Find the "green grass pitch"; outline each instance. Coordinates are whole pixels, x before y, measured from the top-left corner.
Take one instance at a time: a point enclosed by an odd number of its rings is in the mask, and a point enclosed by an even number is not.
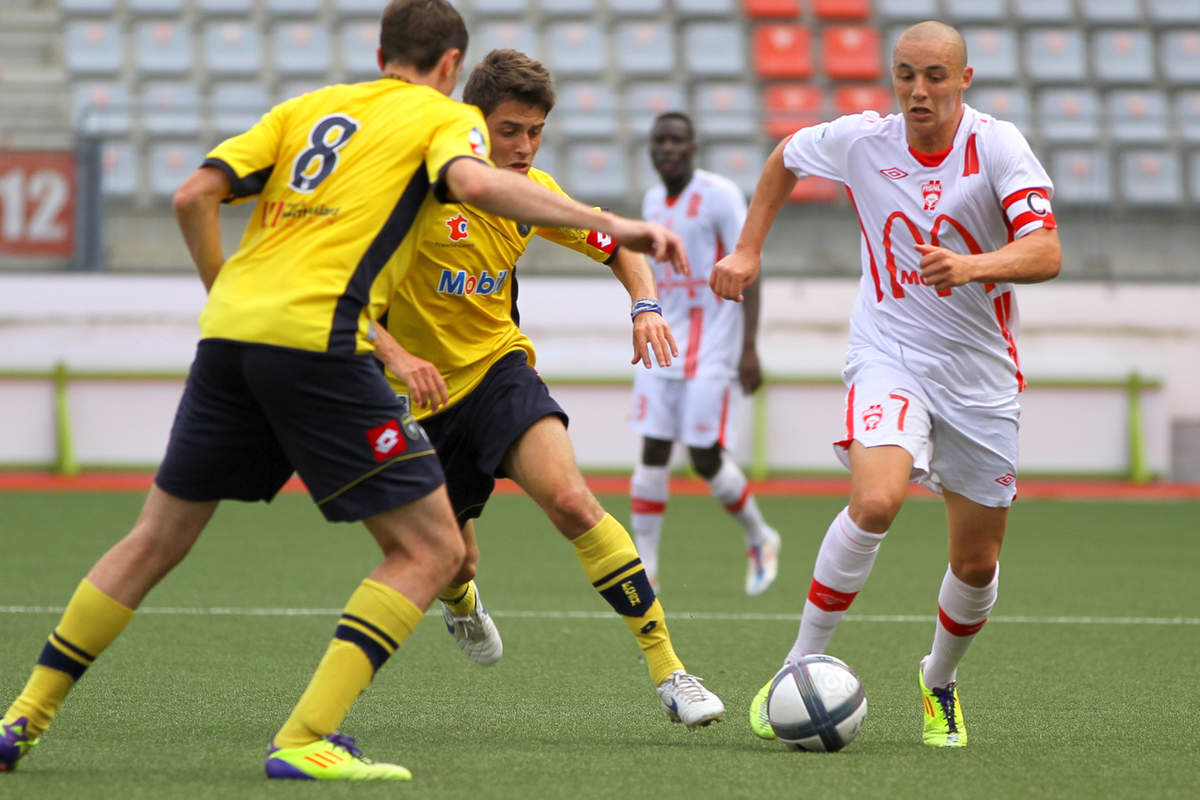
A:
[[[189,558],[150,597],[123,636],[87,673],[40,745],[15,773],[0,775],[0,798],[99,796],[135,799],[315,797],[512,798],[1086,798],[1195,797],[1200,747],[1195,721],[1200,710],[1200,503],[1021,501],[1013,509],[1002,565],[1000,602],[959,672],[972,745],[962,751],[937,751],[920,745],[921,708],[913,672],[931,637],[938,584],[946,564],[942,505],[931,500],[910,500],[890,534],[868,584],[830,648],[860,673],[870,701],[865,729],[849,747],[836,754],[797,754],[753,738],[745,718],[748,701],[780,663],[792,642],[819,541],[841,498],[760,498],[764,514],[784,535],[780,580],[764,597],[744,597],[741,534],[710,498],[677,496],[668,508],[660,574],[670,627],[680,657],[727,702],[727,720],[693,734],[666,722],[633,639],[587,583],[570,548],[524,496],[497,496],[480,521],[481,589],[505,639],[505,656],[489,669],[465,661],[435,616],[428,617],[354,707],[345,727],[373,758],[403,763],[415,772],[414,783],[369,786],[268,783],[261,774],[267,740],[288,713],[328,641],[341,606],[376,558],[361,526],[325,524],[306,497],[286,494],[271,505],[224,504]],[[18,693],[61,607],[88,566],[135,518],[141,494],[9,494],[0,495],[0,703]],[[628,500],[609,495],[601,500],[624,519]]]

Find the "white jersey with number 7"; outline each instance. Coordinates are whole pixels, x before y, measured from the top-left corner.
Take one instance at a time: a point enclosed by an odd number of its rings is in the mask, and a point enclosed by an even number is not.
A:
[[[1039,228],[1057,227],[1049,201],[1054,185],[1016,127],[967,107],[948,153],[921,155],[908,146],[903,115],[882,116],[870,111],[803,129],[792,135],[783,152],[784,165],[800,178],[810,175],[844,182],[860,221],[863,274],[851,323],[850,346],[867,344],[891,356],[917,376],[935,382],[956,396],[991,405],[1010,402],[1024,385],[1016,349],[1018,314],[1011,283],[970,283],[942,292],[922,282],[917,243],[935,244],[960,253],[990,252]]]

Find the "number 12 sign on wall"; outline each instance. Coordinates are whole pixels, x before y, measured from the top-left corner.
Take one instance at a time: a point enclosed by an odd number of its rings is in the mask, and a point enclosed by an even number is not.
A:
[[[0,256],[71,258],[75,245],[76,157],[72,152],[0,151]]]

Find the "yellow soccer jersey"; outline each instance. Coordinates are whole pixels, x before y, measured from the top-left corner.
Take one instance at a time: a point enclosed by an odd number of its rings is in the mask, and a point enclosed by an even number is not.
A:
[[[450,406],[458,402],[480,383],[489,368],[504,355],[517,349],[526,351],[531,366],[536,358],[532,344],[517,326],[515,265],[534,234],[581,252],[602,263],[610,262],[617,247],[608,235],[582,229],[533,227],[461,204],[441,204],[424,221],[419,236],[418,261],[398,289],[388,312],[388,330],[404,349],[436,365],[447,384]],[[527,175],[542,186],[566,195],[551,176],[534,168]],[[387,376],[399,392],[408,391],[404,383],[389,372]],[[429,409],[413,408],[418,418],[430,415]]]
[[[372,82],[330,86],[287,101],[271,109],[253,128],[216,146],[203,163],[221,168],[232,181],[231,203],[257,196],[257,206],[237,250],[221,268],[200,318],[201,336],[339,353],[364,353],[373,349],[370,322],[380,316],[416,256],[418,231],[429,226],[423,221],[440,206],[446,189],[441,179],[446,166],[459,156],[488,161],[487,128],[478,109],[455,101],[428,87],[386,77]]]

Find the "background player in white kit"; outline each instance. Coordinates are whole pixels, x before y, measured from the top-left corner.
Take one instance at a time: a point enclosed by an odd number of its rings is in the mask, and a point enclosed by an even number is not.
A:
[[[999,555],[1010,505],[1016,493],[1018,394],[1023,385],[1015,343],[1017,312],[1011,284],[1045,281],[1057,276],[1062,254],[1050,205],[1051,181],[1016,128],[963,105],[962,94],[972,81],[963,39],[954,28],[928,20],[908,28],[894,46],[892,78],[901,113],[883,117],[869,111],[801,130],[777,147],[763,170],[736,250],[714,268],[712,286],[717,293],[733,299],[758,274],[763,242],[771,223],[798,176],[814,175],[844,182],[860,219],[863,273],[843,376],[847,386],[846,435],[836,448],[851,470],[851,502],[833,521],[820,547],[798,635],[786,661],[823,651],[856,593],[864,586],[880,544],[901,507],[909,480],[918,481],[944,496],[949,532],[949,567],[942,578],[933,643],[917,672],[925,710],[923,742],[936,746],[963,746],[968,742],[956,685],[957,666],[996,602]],[[751,725],[759,736],[774,738],[765,716],[766,686],[750,706]]]
[[[742,305],[718,298],[707,285],[712,267],[734,245],[747,211],[743,192],[729,179],[694,167],[695,145],[693,124],[685,114],[670,112],[657,117],[651,130],[650,155],[662,183],[645,192],[642,215],[673,230],[683,238],[692,270],[690,276],[675,275],[666,263],[653,263],[663,315],[673,330],[682,352],[672,365],[636,372],[630,426],[643,437],[642,452],[631,479],[631,523],[638,551],[648,574],[657,585],[659,539],[668,498],[669,462],[673,441],[682,441],[688,448],[691,463],[710,488],[711,493],[742,526],[748,557],[745,591],[754,596],[767,590],[776,577],[780,535],[765,523],[741,469],[726,452],[733,442],[739,383],[747,394],[760,388],[762,380],[756,347],[760,287],[756,279],[746,286]]]

